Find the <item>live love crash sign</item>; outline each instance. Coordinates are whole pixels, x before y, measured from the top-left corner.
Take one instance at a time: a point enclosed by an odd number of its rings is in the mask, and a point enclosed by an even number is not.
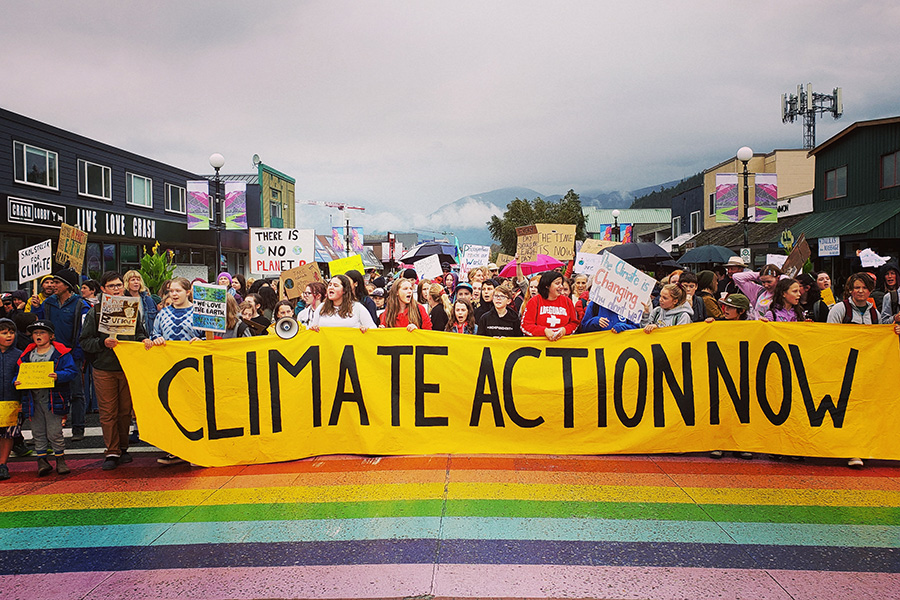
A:
[[[499,339],[427,331],[332,329],[302,332],[289,341],[273,336],[188,343],[173,342],[146,350],[142,344],[122,341],[115,349],[130,383],[142,439],[194,463],[209,466],[286,461],[314,455],[354,453],[372,455],[474,453],[592,454],[690,452],[716,449],[810,456],[900,459],[896,435],[900,428],[900,346],[892,327],[801,323],[715,322],[659,329],[648,335],[639,329],[618,334],[607,332],[570,336],[554,343],[538,338]]]

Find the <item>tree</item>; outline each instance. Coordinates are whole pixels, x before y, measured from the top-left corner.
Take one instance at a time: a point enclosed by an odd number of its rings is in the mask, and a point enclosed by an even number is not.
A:
[[[507,209],[502,217],[493,216],[487,224],[493,239],[499,242],[503,253],[515,255],[517,242],[516,227],[541,223],[556,224],[576,224],[576,239],[581,240],[585,239],[585,220],[579,197],[573,190],[569,190],[564,198],[557,202],[547,201],[539,197],[532,201],[516,198],[507,205]]]

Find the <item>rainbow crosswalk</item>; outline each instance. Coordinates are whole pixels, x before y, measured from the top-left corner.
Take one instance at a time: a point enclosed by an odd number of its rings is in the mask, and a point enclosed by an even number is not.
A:
[[[900,599],[900,470],[887,462],[856,473],[834,462],[776,463],[765,461],[712,460],[696,456],[604,457],[442,456],[417,457],[324,457],[289,463],[206,469],[185,466],[160,468],[147,456],[111,472],[100,471],[97,459],[74,459],[72,476],[35,478],[30,462],[13,463],[14,478],[0,485],[0,598],[377,598],[406,596],[536,598],[828,598]]]

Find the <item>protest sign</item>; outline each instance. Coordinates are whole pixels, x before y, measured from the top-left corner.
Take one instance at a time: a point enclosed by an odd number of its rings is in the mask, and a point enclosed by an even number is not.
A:
[[[603,262],[602,256],[597,254],[579,252],[576,255],[575,261],[573,269],[573,273],[585,274],[589,276],[592,276]]]
[[[86,251],[87,233],[63,222],[60,226],[60,234],[55,259],[58,264],[66,266],[67,262],[70,267],[77,273],[81,274]]]
[[[497,266],[502,269],[502,267],[509,263],[510,261],[514,260],[514,256],[502,253],[499,253],[497,257],[496,262]]]
[[[55,380],[48,376],[54,372],[54,367],[55,363],[51,361],[43,362],[21,362],[17,379],[21,383],[15,388],[19,390],[52,388],[55,384]]]
[[[649,304],[652,291],[656,283],[654,279],[609,252],[604,252],[601,256],[602,260],[591,279],[590,300],[604,307],[609,309],[633,322],[640,323],[644,304]]]
[[[263,275],[279,275],[283,271],[315,261],[315,231],[309,229],[251,228],[249,245],[250,249],[250,269],[252,273]]]
[[[461,272],[466,273],[473,268],[481,266],[487,266],[489,262],[490,250],[489,246],[469,244],[464,244],[463,249],[463,256],[461,268]]]
[[[18,278],[19,284],[24,283],[52,273],[52,261],[51,240],[46,240],[37,244],[18,251],[18,270],[19,274]]]
[[[127,296],[111,296],[104,294],[101,302],[98,328],[99,332],[111,335],[134,335],[139,314],[139,305],[142,298]],[[148,336],[152,332],[145,332]]]
[[[438,255],[435,254],[419,260],[413,264],[419,280],[428,279],[433,279],[439,276],[443,273]]]
[[[538,234],[538,253],[547,255],[557,259],[563,262],[567,262],[573,258],[575,241],[576,225],[562,224],[537,224]]]
[[[289,299],[299,298],[302,294],[308,284],[317,281],[322,281],[322,276],[317,264],[313,262],[282,272],[280,278],[281,289],[284,291],[284,295]]]
[[[518,262],[521,263],[534,261],[537,257],[538,251],[538,231],[535,225],[516,227],[517,239],[517,244],[516,253],[518,257]]]
[[[882,266],[887,263],[890,258],[888,257],[883,257],[868,248],[856,252],[860,260],[862,267],[867,268],[877,268]]]
[[[662,327],[649,335],[640,330],[573,335],[551,342],[541,337],[503,340],[419,330],[381,329],[364,332],[350,328],[328,328],[319,332],[303,331],[290,340],[261,336],[224,343],[218,341],[172,342],[147,350],[138,342],[120,342],[115,350],[129,381],[140,381],[131,391],[143,441],[195,463],[208,466],[284,461],[327,454],[395,455],[412,454],[580,454],[699,452],[717,449],[804,456],[900,459],[896,436],[900,426],[900,357],[892,325],[735,322]]]
[[[791,251],[784,263],[782,270],[786,276],[793,278],[801,272],[803,266],[812,254],[808,244],[805,239],[805,235],[802,233],[798,240],[794,243]]]
[[[192,287],[193,293],[193,328],[198,331],[221,332],[226,332],[226,306],[227,286],[194,283]]]
[[[781,269],[789,256],[782,254],[766,254],[766,264],[771,264],[776,266]]]
[[[366,272],[360,255],[356,254],[345,258],[333,260],[328,263],[330,276],[347,273],[349,271],[356,270],[363,274]]]
[[[578,252],[585,254],[598,254],[610,247],[618,245],[620,243],[606,240],[601,240],[590,238],[585,240]]]
[[[0,401],[0,427],[10,427],[18,425],[18,416],[22,407],[18,400],[12,401]]]

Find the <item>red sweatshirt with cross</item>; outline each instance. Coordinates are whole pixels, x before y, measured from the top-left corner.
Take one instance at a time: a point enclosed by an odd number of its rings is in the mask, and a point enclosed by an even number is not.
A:
[[[578,328],[579,324],[577,313],[571,298],[561,295],[552,301],[543,299],[539,294],[529,300],[522,317],[522,330],[533,336],[545,336],[545,328],[555,329],[561,327],[565,327],[566,335],[570,335]]]

